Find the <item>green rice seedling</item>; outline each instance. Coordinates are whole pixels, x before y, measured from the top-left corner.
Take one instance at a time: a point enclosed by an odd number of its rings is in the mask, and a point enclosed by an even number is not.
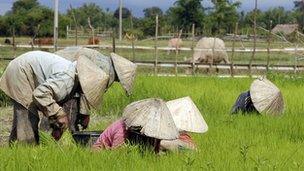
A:
[[[302,75],[282,75],[270,74],[266,76],[281,89],[286,107],[282,116],[276,117],[261,115],[230,115],[231,107],[240,93],[248,90],[253,79],[249,78],[186,77],[158,77],[142,75],[137,76],[132,96],[127,97],[120,85],[115,83],[104,96],[103,103],[98,110],[93,111],[91,130],[103,130],[112,122],[121,116],[125,106],[134,101],[152,97],[157,97],[169,100],[189,95],[193,100],[203,115],[209,127],[208,133],[202,134],[191,134],[198,148],[197,152],[185,151],[177,153],[169,153],[161,155],[156,155],[152,152],[142,152],[138,146],[126,145],[116,150],[111,151],[107,150],[97,152],[90,149],[75,145],[69,133],[65,133],[59,142],[53,142],[47,133],[42,133],[41,144],[34,147],[17,145],[10,148],[6,146],[0,148],[0,170],[120,170],[246,170],[281,170],[302,169],[302,161],[304,157],[304,130],[303,119],[304,104],[303,97],[304,87]],[[0,116],[10,115],[11,110],[6,111],[4,107]]]

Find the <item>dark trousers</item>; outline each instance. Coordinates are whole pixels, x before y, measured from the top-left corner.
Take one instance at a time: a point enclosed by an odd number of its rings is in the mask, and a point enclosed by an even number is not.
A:
[[[37,111],[33,113],[34,109],[30,111],[17,102],[13,101],[13,123],[9,139],[9,143],[13,142],[17,140],[20,142],[30,144],[38,144],[39,142],[39,133],[38,129],[39,121],[39,116]]]
[[[39,129],[43,130],[44,131],[49,131],[50,129],[48,119],[46,116],[42,116],[41,120],[40,121],[39,115],[37,109],[33,109],[29,110],[22,106],[22,105],[15,101],[13,101],[13,123],[10,135],[9,140],[10,143],[16,141],[29,144],[38,144],[39,142]],[[62,105],[63,109],[68,115],[70,122],[69,128],[71,132],[74,132],[75,130],[74,124],[76,119],[76,115],[78,110],[77,100],[75,99],[71,99]]]

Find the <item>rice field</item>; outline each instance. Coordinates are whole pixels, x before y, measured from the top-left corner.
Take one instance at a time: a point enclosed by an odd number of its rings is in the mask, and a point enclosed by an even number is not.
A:
[[[293,76],[275,75],[269,74],[268,78],[274,82],[282,91],[286,106],[284,114],[280,118],[254,114],[244,115],[230,115],[230,110],[239,93],[248,90],[253,79],[249,78],[189,77],[158,77],[143,75],[137,77],[133,95],[126,97],[120,85],[116,83],[105,95],[103,103],[98,110],[93,111],[93,115],[102,118],[97,121],[92,119],[93,125],[88,129],[95,130],[103,129],[110,123],[120,116],[124,107],[134,101],[152,97],[157,97],[168,100],[186,96],[190,96],[201,111],[209,127],[209,131],[204,134],[192,134],[199,151],[186,151],[156,155],[149,151],[141,152],[137,146],[126,145],[118,150],[95,152],[87,148],[79,147],[73,143],[68,132],[57,144],[45,133],[41,133],[41,145],[33,147],[27,147],[16,145],[10,148],[6,146],[0,148],[0,170],[174,170],[292,170],[303,170],[304,166],[303,160],[304,156],[304,120],[303,116],[304,106],[303,95],[304,89],[303,78]],[[8,110],[0,110],[0,116],[8,116]]]

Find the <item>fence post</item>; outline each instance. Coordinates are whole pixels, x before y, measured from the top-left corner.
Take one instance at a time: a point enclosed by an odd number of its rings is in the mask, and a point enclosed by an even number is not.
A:
[[[112,32],[112,52],[115,53],[116,53],[116,48],[115,35],[115,31],[116,31],[113,27]]]
[[[270,58],[270,48],[272,35],[271,37],[272,33],[271,35],[272,21],[273,20],[270,20],[269,27],[268,37],[267,40],[268,44],[267,49],[267,64],[266,71],[269,72]]]
[[[192,24],[192,43],[191,47],[192,55],[192,75],[195,75],[195,63],[194,54],[193,56],[194,52],[194,48],[195,36],[195,24]]]
[[[76,31],[75,38],[75,45],[78,46],[78,26],[76,24],[75,29],[75,33]]]
[[[238,22],[236,22],[235,27],[234,35],[233,40],[232,50],[231,61],[230,60],[231,64],[230,67],[231,77],[234,77],[234,64],[233,60],[234,62],[235,49],[235,45],[236,37],[238,34]]]
[[[89,16],[88,19],[88,23],[90,30],[91,28],[92,36],[92,42],[94,46],[95,44],[95,33],[93,32],[95,32],[94,28],[91,24],[91,21]]]
[[[53,39],[54,43],[54,51],[57,51],[58,47],[58,35],[59,37],[58,33],[59,35],[58,31],[59,33],[58,24],[58,12],[59,0],[55,0],[54,3],[54,36],[53,34],[54,40]]]
[[[212,56],[211,63],[209,63],[209,72],[211,75],[213,66],[215,51],[216,37],[217,36],[214,36],[214,40],[212,50]],[[208,50],[209,52],[209,49]]]
[[[134,34],[131,40],[132,48],[132,60],[135,61],[135,49],[134,38],[135,40]]]
[[[14,58],[16,56],[16,52],[17,48],[15,38],[15,25],[12,30],[13,40],[13,44]]]
[[[296,75],[297,71],[297,58],[298,44],[298,29],[296,29],[295,33],[296,31],[295,36],[295,44],[296,42],[295,47],[295,51],[294,66],[294,72]]]
[[[66,39],[68,39],[69,35],[68,31],[69,33],[69,26],[67,24],[66,29]]]
[[[78,25],[77,21],[73,8],[71,4],[70,5],[70,9],[72,13],[73,18],[75,25],[75,46],[78,46]]]
[[[132,60],[135,61],[135,46],[134,41],[135,37],[134,33],[132,33],[131,33],[130,37],[131,36],[132,53]],[[133,28],[134,30],[133,25],[133,17],[134,16],[130,15],[131,23],[131,28],[132,32],[133,32]]]
[[[249,74],[251,77],[252,73],[252,64],[254,57],[255,59],[256,49],[256,30],[257,26],[256,22],[257,8],[257,0],[255,0],[255,4],[254,15],[254,22],[253,20],[254,24],[254,40],[253,51],[249,64],[249,70],[250,74]]]
[[[177,76],[178,70],[177,63],[177,59],[178,55],[179,51],[178,53],[179,49],[178,45],[179,41],[176,45],[175,50],[175,75]],[[181,39],[182,29],[179,31],[178,32],[178,41]]]
[[[157,70],[158,60],[158,49],[157,44],[158,46],[158,29],[159,25],[158,27],[159,24],[158,19],[158,15],[156,15],[155,22],[156,22],[155,29],[155,47],[154,45],[155,49],[155,60],[154,69],[155,75],[157,75],[158,69]]]
[[[82,33],[81,34],[84,38],[85,36],[86,30],[82,25],[81,27]]]

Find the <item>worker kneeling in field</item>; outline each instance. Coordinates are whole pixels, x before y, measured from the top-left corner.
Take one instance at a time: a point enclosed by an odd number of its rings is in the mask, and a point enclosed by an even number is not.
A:
[[[124,144],[127,140],[132,143],[147,145],[153,147],[155,152],[164,151],[168,150],[173,151],[183,149],[196,149],[196,146],[190,135],[187,132],[187,130],[198,132],[206,132],[208,128],[207,125],[194,104],[190,98],[186,97],[181,99],[170,101],[166,104],[162,99],[147,99],[132,103],[125,108],[123,117],[109,126],[100,136],[93,146],[93,149],[114,149]],[[182,127],[188,127],[184,131],[183,128],[177,127],[175,123],[179,124],[183,121]],[[172,115],[171,111],[178,112]],[[174,106],[177,102],[178,107]],[[190,125],[190,121],[192,121]]]
[[[240,95],[239,96],[234,105],[231,112],[233,114],[239,113],[239,112],[243,113],[247,113],[254,112],[263,113],[271,115],[279,115],[283,112],[284,108],[284,104],[283,97],[279,89],[271,82],[268,79],[264,78],[261,78],[257,79],[251,84],[250,91],[245,92]]]
[[[69,119],[67,115],[69,109],[65,109],[65,104],[72,100],[78,99],[77,105],[79,106],[78,114],[82,116],[77,118],[77,122],[85,128],[89,122],[88,117],[88,111],[90,107],[95,107],[100,104],[102,93],[105,91],[109,78],[107,74],[84,56],[80,56],[77,61],[73,63],[55,54],[39,51],[33,51],[24,54],[11,61],[2,76],[0,82],[0,87],[13,101],[14,114],[13,119],[13,124],[9,140],[12,142],[16,140],[27,143],[39,143],[38,125],[40,113],[46,116],[49,120],[50,125],[53,130],[52,135],[56,140],[60,139],[63,132],[69,126]]]

